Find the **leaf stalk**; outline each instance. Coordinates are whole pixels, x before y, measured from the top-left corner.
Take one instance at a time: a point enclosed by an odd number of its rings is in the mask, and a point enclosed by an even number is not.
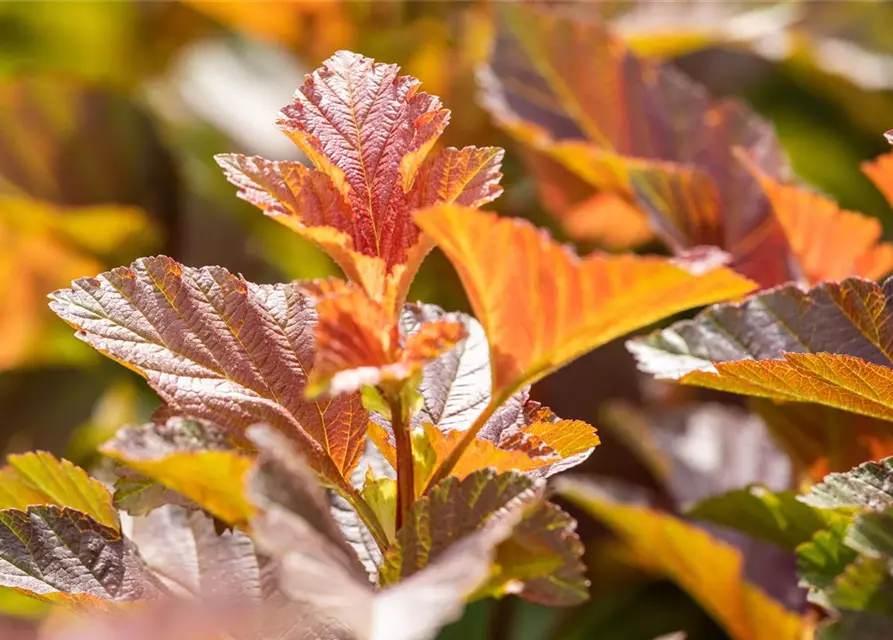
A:
[[[397,495],[396,529],[400,530],[415,499],[414,465],[410,429],[411,422],[404,398],[404,393],[386,394],[391,416],[391,423],[394,434],[396,451]]]

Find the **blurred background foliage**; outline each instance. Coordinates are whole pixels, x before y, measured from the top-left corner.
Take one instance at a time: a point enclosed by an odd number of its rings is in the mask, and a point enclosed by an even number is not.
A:
[[[91,275],[150,253],[165,253],[188,265],[220,264],[260,283],[333,274],[333,264],[316,249],[237,199],[212,159],[214,153],[233,151],[282,159],[299,158],[297,150],[271,123],[306,74],[337,49],[347,48],[382,61],[398,63],[453,111],[443,142],[453,146],[497,144],[506,147],[504,194],[492,207],[503,213],[527,217],[563,236],[543,210],[511,140],[493,126],[476,101],[475,68],[487,56],[494,29],[491,3],[483,2],[305,2],[0,2],[0,449],[9,452],[45,447],[85,465],[94,461],[95,447],[119,426],[147,419],[158,402],[135,375],[84,348],[46,307],[45,295],[76,277]],[[890,240],[893,218],[889,205],[859,169],[859,163],[887,150],[881,133],[893,125],[893,2],[607,2],[578,2],[582,10],[603,16],[638,52],[670,60],[718,94],[740,96],[773,122],[799,177],[850,208],[879,218]],[[684,629],[690,638],[722,638],[721,630],[689,595],[667,580],[647,578],[627,564],[593,521],[580,517],[593,583],[593,602],[572,611],[549,610],[510,600],[472,605],[463,620],[444,631],[442,638],[525,640],[544,638],[647,639]],[[619,478],[658,492],[669,509],[687,496],[663,447],[649,444],[656,406],[662,418],[705,394],[641,383],[621,342],[607,346],[540,384],[534,394],[563,417],[585,419],[600,427],[604,442],[581,472]],[[410,295],[454,310],[468,307],[449,263],[436,254],[427,261]],[[35,609],[0,601],[0,607],[33,616]],[[726,429],[740,426],[740,417],[724,420]],[[755,470],[741,481],[767,480]]]

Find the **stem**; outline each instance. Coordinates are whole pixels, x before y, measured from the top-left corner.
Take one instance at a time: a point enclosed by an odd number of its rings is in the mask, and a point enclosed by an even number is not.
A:
[[[409,427],[411,422],[405,418],[404,404],[401,400],[402,394],[389,394],[388,403],[390,408],[392,428],[394,433],[396,447],[397,477],[397,500],[396,529],[400,530],[410,509],[414,503],[415,495],[413,456]]]
[[[502,399],[491,398],[489,403],[468,430],[464,432],[463,437],[438,467],[431,476],[425,489],[426,491],[448,477],[455,467],[464,452],[475,439],[477,435],[496,410],[502,403]]]

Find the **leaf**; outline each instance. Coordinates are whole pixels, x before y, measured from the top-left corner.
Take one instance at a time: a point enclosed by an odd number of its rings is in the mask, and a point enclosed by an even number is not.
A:
[[[863,555],[874,558],[893,558],[893,509],[886,509],[870,513],[864,513],[856,517],[847,534],[845,543]]]
[[[889,203],[893,203],[893,151],[879,156],[873,160],[862,164],[862,170],[872,181],[883,194]]]
[[[801,579],[801,585],[811,588],[811,599],[823,605],[827,605],[827,600],[821,592],[831,586],[833,582],[857,556],[856,552],[843,543],[850,523],[842,519],[831,524],[828,529],[817,531],[810,540],[799,545],[796,550],[798,575]]]
[[[688,516],[742,531],[756,538],[762,539],[792,550],[802,543],[809,541],[816,532],[824,529],[838,520],[834,513],[813,508],[797,500],[797,494],[792,491],[773,493],[760,485],[752,485],[745,488],[739,489],[701,501],[686,512]]]
[[[8,509],[0,511],[0,586],[11,587],[42,597],[52,598],[60,594],[84,595],[118,602],[151,599],[161,594],[163,589],[145,566],[130,542],[123,538],[117,529],[101,524],[89,516],[75,510],[48,505],[30,507],[26,510]]]
[[[893,244],[878,242],[883,231],[878,219],[855,212],[840,209],[835,202],[812,192],[776,181],[756,169],[755,173],[772,205],[773,214],[785,232],[791,251],[808,283],[813,284],[828,280],[838,280],[851,276],[877,279],[893,270]],[[848,238],[846,243],[839,242],[842,237]]]
[[[84,513],[101,524],[120,531],[120,522],[109,491],[103,484],[92,478],[82,469],[64,459],[58,459],[48,452],[38,451],[8,457],[9,466],[0,469],[0,509],[14,508],[22,511],[33,505],[51,505],[70,508]]]
[[[180,494],[227,523],[240,524],[247,522],[253,511],[243,492],[244,478],[252,462],[248,454],[226,447],[219,433],[215,433],[212,427],[179,418],[171,418],[164,425],[149,424],[138,427],[127,427],[119,430],[115,437],[101,447],[102,453],[136,470],[167,488]]]
[[[375,477],[370,470],[367,470],[366,481],[360,494],[376,515],[387,537],[388,542],[393,542],[395,538],[396,528],[397,498],[397,488],[395,479],[384,477]]]
[[[321,628],[325,629],[324,637],[376,640],[420,640],[431,637],[437,629],[460,616],[464,599],[488,578],[495,546],[510,535],[521,514],[518,508],[486,527],[458,540],[441,558],[410,578],[376,592],[337,532],[337,526],[328,514],[321,489],[308,479],[287,449],[283,450],[266,447],[267,471],[261,465],[252,482],[254,494],[260,498],[260,512],[250,525],[259,548],[276,561],[276,574],[283,593],[293,601],[306,604],[313,613],[303,625],[308,632]],[[278,476],[276,481],[257,484],[271,470]],[[266,500],[263,495],[279,490],[278,497]],[[263,438],[264,431],[254,432]]]
[[[808,493],[800,498],[803,502],[814,507],[827,509],[842,508],[850,508],[880,510],[893,507],[893,457],[877,462],[866,462],[847,472],[829,474],[822,482],[811,487]]]
[[[362,386],[404,382],[420,371],[423,365],[452,348],[466,336],[462,323],[441,321],[423,323],[419,330],[404,341],[400,339],[399,328],[393,315],[361,289],[337,280],[330,280],[306,285],[304,291],[317,299],[316,308],[319,319],[315,329],[317,346],[316,358],[307,391],[309,398],[324,394],[334,396],[359,390]]]
[[[317,318],[309,300],[299,292],[298,285],[253,285],[219,267],[188,268],[166,257],[140,259],[130,266],[73,282],[72,288],[51,295],[53,310],[78,330],[78,338],[143,375],[173,411],[221,425],[237,438],[251,424],[265,422],[297,440],[316,471],[329,482],[342,487],[361,455],[367,417],[357,393],[321,403],[308,402],[303,396],[314,358],[313,327]]]
[[[322,247],[340,265],[346,275],[390,311],[397,312],[418,266],[431,247],[410,217],[413,209],[441,202],[480,206],[498,196],[502,150],[494,148],[447,148],[431,155],[430,151],[448,122],[449,114],[437,98],[418,90],[420,82],[412,77],[398,75],[399,67],[340,50],[309,76],[295,94],[293,102],[280,111],[277,125],[293,140],[317,168],[313,170],[290,162],[273,162],[257,157],[226,155],[217,158],[229,180],[239,188],[239,195]]]
[[[397,534],[397,542],[388,551],[380,571],[381,582],[392,584],[416,574],[447,551],[455,541],[477,530],[497,513],[524,505],[524,515],[511,537],[497,549],[498,572],[490,578],[483,593],[498,596],[513,593],[543,604],[558,605],[576,604],[587,599],[587,586],[580,560],[582,546],[574,533],[575,523],[557,507],[542,502],[542,484],[516,472],[498,473],[490,468],[470,474],[462,480],[449,478],[434,487],[414,504],[403,527]]]
[[[57,350],[47,347],[47,332],[53,330],[45,305],[46,293],[69,282],[72,278],[101,269],[106,259],[123,245],[139,245],[138,238],[145,240],[141,246],[146,247],[151,236],[147,221],[141,212],[133,208],[113,205],[66,208],[23,196],[0,195],[0,276],[7,283],[0,298],[0,331],[5,336],[0,351],[0,371],[27,363],[77,360],[79,354],[63,347]]]
[[[893,615],[893,579],[890,575],[886,561],[860,556],[845,568],[842,574],[837,577],[828,592],[829,603],[835,608],[852,611],[863,611]]]
[[[753,285],[722,267],[713,269],[699,264],[706,272],[698,275],[663,258],[595,254],[579,258],[528,223],[468,209],[443,206],[421,212],[415,217],[421,228],[435,240],[456,268],[476,315],[489,338],[493,400],[498,405],[512,394],[605,342],[681,310],[720,299],[744,295]]]
[[[585,481],[561,478],[557,487],[560,493],[617,533],[630,549],[631,555],[642,568],[667,576],[683,588],[736,640],[744,640],[769,637],[799,639],[805,631],[805,623],[796,615],[744,580],[742,557],[737,551],[688,523],[657,511],[619,504],[605,498],[595,486]]]
[[[888,340],[892,279],[882,286],[870,281],[853,278],[838,282],[823,283],[805,291],[792,284],[753,296],[739,304],[716,305],[699,314],[694,320],[680,322],[647,337],[627,343],[642,370],[660,377],[726,391],[787,401],[814,402],[886,420],[893,418],[893,404],[886,394],[893,376]]]
[[[752,399],[750,405],[763,419],[774,437],[792,458],[815,482],[819,482],[830,472],[848,470],[866,460],[877,460],[893,454],[893,425],[888,421],[857,414],[821,405],[794,403],[778,403],[762,399]]]
[[[710,99],[707,91],[670,66],[639,57],[600,23],[561,7],[520,5],[500,6],[499,32],[490,60],[481,77],[481,102],[499,124],[525,145],[553,159],[591,184],[597,192],[613,194],[640,208],[648,217],[652,228],[671,249],[678,252],[702,245],[716,245],[731,254],[734,268],[766,287],[790,280],[785,239],[756,181],[731,153],[736,146],[753,153],[759,165],[772,176],[786,169],[783,152],[771,126],[738,102]]]
[[[202,512],[175,505],[166,505],[145,516],[134,518],[129,535],[146,564],[172,591],[199,597],[206,604],[228,604],[244,606],[249,602],[259,602],[261,598],[260,569],[252,540],[236,529],[218,534],[212,518]]]

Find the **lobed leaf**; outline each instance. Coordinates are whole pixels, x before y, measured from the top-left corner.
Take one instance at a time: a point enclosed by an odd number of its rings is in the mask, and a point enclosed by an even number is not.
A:
[[[313,365],[315,348],[313,336],[316,314],[309,300],[301,294],[297,285],[253,285],[219,267],[187,268],[166,257],[139,259],[128,268],[122,267],[96,277],[74,281],[72,288],[52,293],[52,309],[77,330],[77,335],[96,349],[142,374],[170,407],[180,414],[217,423],[237,437],[251,424],[265,422],[295,438],[319,475],[334,486],[342,486],[360,458],[367,417],[357,393],[318,403],[306,401],[303,394]]]
[[[117,602],[152,599],[163,593],[164,589],[145,565],[131,543],[122,537],[118,529],[101,524],[88,515],[72,509],[49,505],[30,507],[26,510],[6,509],[0,511],[0,586],[11,587],[39,597],[64,600],[69,596],[88,596]]]
[[[750,282],[721,267],[701,264],[696,268],[707,272],[697,274],[666,259],[628,255],[614,256],[595,254],[581,259],[526,222],[498,218],[494,215],[468,209],[441,206],[418,213],[415,220],[438,243],[456,268],[476,315],[489,339],[493,401],[499,405],[519,390],[603,343],[678,311],[720,299],[743,295],[753,288]]]
[[[731,254],[735,269],[766,287],[790,280],[785,239],[756,181],[733,155],[733,147],[744,147],[767,173],[774,175],[787,169],[782,150],[771,126],[738,102],[711,99],[707,91],[670,66],[638,57],[602,24],[561,7],[518,5],[500,7],[498,36],[491,58],[481,77],[481,102],[500,125],[529,147],[584,179],[595,192],[612,194],[639,208],[648,216],[652,229],[676,252],[704,245],[717,245]],[[638,220],[628,214],[617,221],[632,236]],[[590,212],[592,216],[614,213],[616,208]],[[530,165],[534,175],[542,168],[542,162]]]
[[[120,531],[120,521],[109,490],[100,482],[92,478],[82,469],[65,459],[58,459],[48,452],[39,451],[8,456],[8,466],[0,470],[0,509],[14,508],[24,512],[29,506],[52,505],[62,508],[66,507],[85,514],[101,524]]]
[[[612,529],[631,549],[633,558],[642,568],[668,576],[688,592],[734,639],[744,640],[768,637],[798,639],[803,637],[806,627],[800,617],[784,608],[744,579],[742,558],[736,550],[713,538],[704,531],[671,516],[640,507],[626,506],[606,499],[594,485],[583,481],[561,478],[557,488],[564,496]]]
[[[698,315],[694,320],[680,322],[647,337],[627,343],[642,370],[660,377],[721,390],[787,401],[814,402],[885,420],[893,419],[893,403],[887,393],[893,379],[889,334],[891,327],[889,310],[893,280],[889,280],[882,286],[867,280],[852,278],[839,282],[826,282],[804,292],[795,285],[787,285],[754,296],[739,304],[716,305]]]
[[[856,552],[843,543],[850,523],[844,520],[839,520],[826,529],[817,531],[810,540],[799,545],[796,550],[797,569],[801,585],[810,588],[810,599],[824,606],[829,604],[823,593],[857,556]]]
[[[803,502],[814,507],[826,509],[843,508],[850,508],[880,510],[893,507],[893,457],[877,462],[866,462],[846,472],[829,474],[822,482],[812,486],[807,494],[800,498]]]
[[[102,453],[138,471],[169,490],[178,493],[227,523],[245,524],[254,512],[244,495],[243,482],[252,461],[248,455],[226,446],[220,434],[214,432],[212,427],[179,418],[171,418],[164,425],[150,424],[137,427],[125,427],[101,447]]]
[[[312,170],[292,162],[274,162],[258,157],[223,155],[216,157],[229,180],[238,187],[240,196],[320,246],[341,266],[347,276],[390,311],[398,311],[417,268],[431,247],[411,218],[414,209],[439,203],[454,203],[477,207],[499,196],[501,148],[476,148],[431,150],[450,117],[437,98],[420,91],[418,79],[398,75],[399,67],[340,50],[308,77],[295,94],[293,101],[280,112],[277,124],[301,149],[317,168]]]
[[[331,280],[305,285],[305,291],[317,299],[316,310],[320,318],[315,328],[317,349],[314,366],[307,392],[310,397],[323,394],[334,396],[359,390],[362,386],[405,381],[420,371],[424,365],[452,348],[466,336],[464,326],[456,322],[439,321],[423,323],[414,334],[401,341],[397,322],[390,312],[361,289],[340,281]]]
[[[392,584],[416,574],[448,551],[456,540],[471,534],[506,510],[523,508],[524,514],[510,538],[498,547],[496,554],[499,571],[491,577],[481,593],[498,596],[513,593],[543,604],[558,605],[576,604],[587,599],[587,586],[580,560],[582,546],[574,533],[575,522],[558,508],[542,501],[542,484],[516,472],[497,473],[493,468],[474,472],[463,479],[449,478],[434,487],[414,504],[402,529],[397,532],[397,541],[388,551],[379,573],[383,584]]]

